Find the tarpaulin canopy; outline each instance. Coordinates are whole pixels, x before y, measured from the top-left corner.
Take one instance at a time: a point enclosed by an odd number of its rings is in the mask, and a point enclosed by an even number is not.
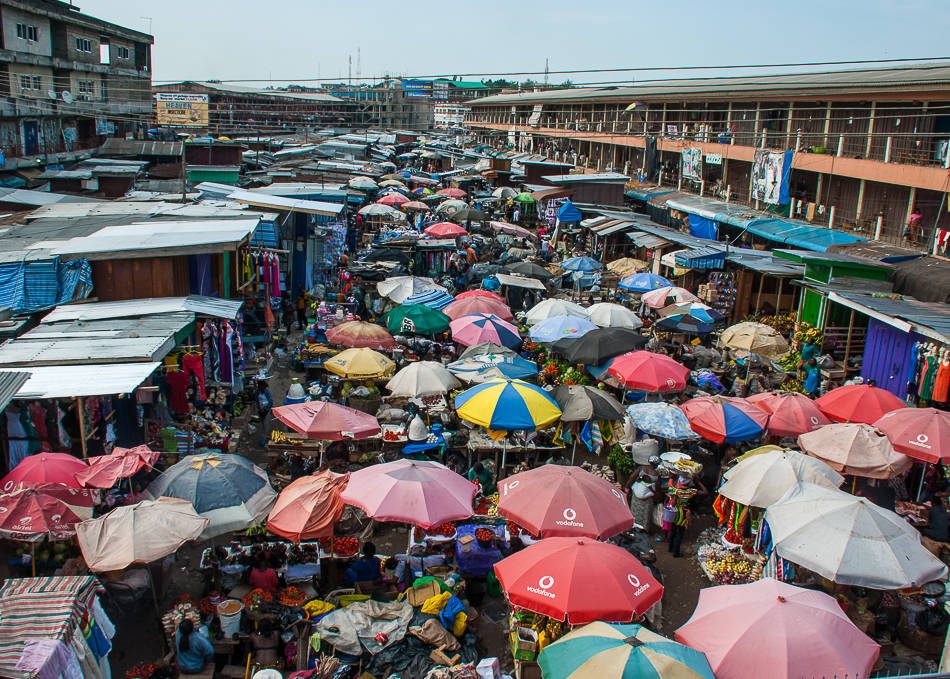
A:
[[[560,221],[565,222],[578,222],[582,220],[582,215],[580,210],[568,199],[558,210],[557,216]]]
[[[92,292],[92,276],[91,267],[86,259],[78,259],[66,262],[56,258],[33,261],[22,261],[0,264],[0,307],[7,307],[16,312],[33,312],[87,297]]]

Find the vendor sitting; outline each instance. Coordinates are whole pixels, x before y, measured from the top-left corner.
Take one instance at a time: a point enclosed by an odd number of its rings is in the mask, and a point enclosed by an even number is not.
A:
[[[263,589],[271,594],[276,594],[278,586],[278,576],[276,570],[270,566],[266,554],[260,553],[257,558],[255,565],[249,575],[249,585],[253,588]]]
[[[478,485],[482,494],[486,496],[493,494],[496,489],[493,473],[480,462],[476,462],[467,472],[467,476],[468,480]]]
[[[357,583],[382,581],[382,564],[380,559],[376,555],[376,550],[375,545],[371,542],[366,542],[363,547],[361,558],[357,559],[345,572],[344,577],[345,584],[351,586]]]
[[[280,643],[280,637],[278,631],[271,620],[266,618],[261,620],[256,631],[251,636],[251,642],[255,652],[254,656],[255,662],[258,666],[265,667],[276,667],[279,662],[279,656],[278,651]]]
[[[192,621],[186,618],[179,625],[176,634],[177,663],[180,671],[185,674],[194,674],[201,673],[207,662],[214,657],[214,649],[208,638],[201,632],[196,630]]]
[[[474,534],[475,540],[467,545],[463,545],[461,540],[456,540],[456,561],[465,581],[469,601],[474,608],[480,606],[484,598],[486,587],[486,577],[493,572],[494,564],[504,558],[499,546],[500,540],[490,528],[480,527],[475,530]]]

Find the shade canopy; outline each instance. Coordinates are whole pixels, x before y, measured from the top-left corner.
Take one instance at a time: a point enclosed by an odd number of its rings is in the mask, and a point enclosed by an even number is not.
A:
[[[444,313],[451,318],[456,320],[467,315],[476,314],[489,314],[506,321],[511,321],[513,317],[510,307],[503,302],[491,297],[479,296],[472,296],[456,300],[444,308]]]
[[[385,318],[389,331],[394,334],[410,334],[433,335],[443,332],[448,329],[451,319],[442,312],[422,304],[401,304],[388,312]]]
[[[276,418],[309,439],[335,441],[347,439],[363,439],[379,434],[381,430],[376,417],[350,407],[327,401],[311,401],[276,407],[271,410]]]
[[[574,316],[585,319],[587,318],[587,311],[579,305],[566,300],[554,299],[545,299],[534,306],[526,313],[525,320],[530,325],[534,325],[550,317],[568,315]]]
[[[352,348],[368,348],[385,351],[391,351],[398,346],[391,334],[384,328],[378,324],[361,321],[349,321],[326,330],[326,337],[328,342]]]
[[[887,437],[871,425],[855,423],[836,423],[799,436],[798,443],[804,452],[823,461],[843,474],[881,479],[891,478],[905,472],[913,462],[911,458],[895,451]]]
[[[592,257],[581,256],[564,259],[560,264],[561,268],[568,271],[590,272],[602,269],[600,262]]]
[[[19,488],[32,487],[46,483],[56,483],[72,488],[81,488],[82,484],[76,479],[75,475],[87,468],[86,462],[68,453],[42,452],[25,457],[0,482],[0,490],[5,493],[11,492]]]
[[[424,229],[423,233],[430,236],[438,238],[451,238],[468,235],[468,232],[462,227],[451,222],[439,222]]]
[[[516,263],[505,264],[504,268],[512,273],[547,281],[553,277],[552,273],[540,265],[533,262],[525,261],[514,262]]]
[[[699,435],[693,431],[684,411],[675,404],[666,402],[641,402],[627,407],[627,414],[632,424],[638,429],[649,435],[672,440],[691,440],[698,439]]]
[[[414,293],[430,287],[435,286],[434,280],[426,277],[408,276],[398,276],[385,279],[377,283],[377,290],[381,296],[386,297],[390,299],[397,304],[402,303],[404,299]]]
[[[536,363],[513,355],[492,352],[472,355],[449,364],[447,367],[450,372],[464,382],[478,384],[497,379],[523,379],[535,376],[539,372]]]
[[[624,387],[638,391],[661,392],[677,391],[685,388],[689,375],[689,369],[667,356],[646,351],[633,351],[613,358],[608,368],[608,373],[619,380]]]
[[[618,284],[619,288],[626,291],[643,293],[660,288],[669,287],[673,285],[669,280],[661,276],[650,273],[634,273],[622,279]]]
[[[402,304],[409,305],[423,305],[440,311],[445,309],[453,303],[454,297],[448,293],[445,289],[440,286],[430,286],[420,291],[415,292],[404,299]]]
[[[600,327],[615,327],[636,330],[643,326],[642,320],[631,310],[619,304],[607,302],[600,302],[587,307],[588,320]]]
[[[817,404],[821,411],[830,419],[836,422],[852,422],[872,424],[889,412],[907,407],[907,404],[889,392],[867,384],[847,385],[833,389],[816,400]]]
[[[454,319],[449,325],[452,332],[453,341],[464,346],[469,346],[489,342],[514,349],[522,344],[522,339],[516,326],[491,313],[470,313]]]
[[[665,286],[645,292],[641,296],[641,301],[651,308],[658,309],[679,303],[699,302],[699,298],[684,288],[676,286]]]
[[[532,341],[537,342],[552,343],[560,340],[583,337],[587,333],[598,328],[594,324],[584,318],[571,315],[558,315],[549,317],[533,325],[529,330],[529,336]]]
[[[348,481],[348,474],[338,474],[325,470],[316,474],[298,478],[282,490],[268,516],[266,527],[270,532],[297,543],[307,540],[313,540],[332,536],[335,523],[340,520],[345,504],[340,496]]]
[[[109,455],[96,456],[88,459],[88,466],[75,473],[76,480],[83,486],[97,488],[110,488],[122,479],[131,477],[144,467],[153,465],[161,456],[160,452],[151,450],[148,446],[142,445],[131,448],[115,447]]]
[[[395,364],[392,360],[376,351],[366,348],[351,348],[343,351],[324,362],[324,367],[327,371],[348,379],[368,379],[389,376],[395,370]]]
[[[39,542],[43,540],[57,540],[66,539],[75,534],[75,526],[82,519],[68,502],[72,499],[68,496],[71,490],[60,484],[51,483],[28,487],[21,487],[11,493],[0,495],[0,538],[24,542]]]
[[[844,482],[844,478],[828,465],[820,460],[795,451],[781,449],[750,457],[738,463],[724,474],[724,482],[719,490],[719,494],[741,504],[754,507],[766,508],[779,501],[786,492],[797,483],[802,481],[833,488],[837,488]]]
[[[539,387],[520,380],[496,379],[480,384],[465,391],[455,397],[455,405],[458,417],[491,430],[509,431],[541,429],[557,421],[561,413],[556,402],[549,394]]]
[[[552,395],[562,412],[561,421],[569,422],[596,420],[621,420],[624,416],[623,407],[615,397],[606,391],[585,385],[560,385],[553,390]]]
[[[440,363],[432,361],[414,361],[398,371],[389,381],[386,386],[394,397],[416,398],[444,394],[461,385],[457,378]]]
[[[875,422],[874,426],[886,435],[896,451],[917,459],[927,462],[945,464],[950,460],[950,413],[933,408],[902,408],[887,413]]]
[[[554,349],[560,351],[571,364],[599,365],[608,359],[643,347],[648,341],[647,337],[627,328],[619,327],[595,328],[581,336],[582,341],[577,341],[573,338],[566,338],[555,343]]]
[[[716,396],[695,398],[688,401],[681,406],[689,421],[691,428],[703,437],[717,443],[725,443],[749,440],[760,436],[768,421],[768,414],[743,399]]]
[[[767,429],[768,433],[774,436],[785,437],[796,437],[832,423],[820,410],[814,400],[803,394],[796,392],[765,392],[746,398],[749,402],[754,404],[769,414]]]

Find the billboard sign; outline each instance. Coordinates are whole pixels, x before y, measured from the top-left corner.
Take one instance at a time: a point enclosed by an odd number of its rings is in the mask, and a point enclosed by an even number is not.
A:
[[[202,94],[168,93],[162,92],[156,94],[156,115],[158,125],[172,127],[209,127],[209,104],[208,95]]]

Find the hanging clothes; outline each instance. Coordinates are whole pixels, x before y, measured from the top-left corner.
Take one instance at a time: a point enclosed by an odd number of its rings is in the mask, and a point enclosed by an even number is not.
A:
[[[918,395],[924,399],[930,400],[933,396],[934,384],[938,367],[938,359],[934,356],[928,354],[925,358],[925,365],[921,379]]]
[[[181,363],[182,373],[194,378],[197,386],[197,395],[199,400],[204,401],[206,398],[205,383],[202,356],[192,353],[187,353],[182,356]]]
[[[224,321],[220,331],[220,376],[219,381],[229,384],[233,382],[233,361],[232,344],[234,332],[228,321]]]
[[[271,295],[278,298],[281,297],[282,292],[280,283],[279,264],[277,254],[270,255],[271,277]]]
[[[20,414],[9,407],[6,411],[7,423],[7,433],[9,445],[9,450],[8,469],[12,470],[24,459],[29,455],[28,448],[27,433],[20,420]]]
[[[941,361],[936,373],[932,398],[933,402],[943,403],[947,401],[948,397],[948,391],[950,391],[950,361]]]

